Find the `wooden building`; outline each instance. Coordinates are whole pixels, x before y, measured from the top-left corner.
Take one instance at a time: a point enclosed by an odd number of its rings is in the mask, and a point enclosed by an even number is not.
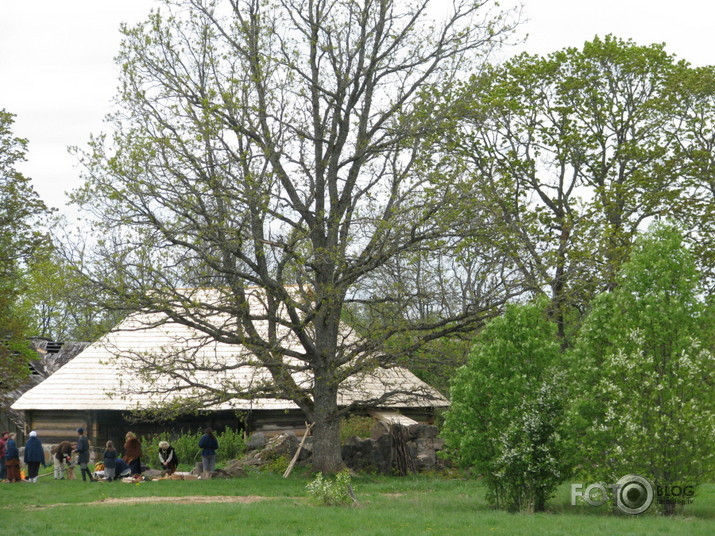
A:
[[[30,374],[25,382],[12,391],[4,393],[0,402],[0,429],[17,433],[20,444],[24,443],[25,434],[30,431],[25,412],[14,410],[10,407],[12,403],[21,397],[24,393],[38,385],[90,345],[90,342],[60,342],[38,337],[30,339],[30,345],[37,354],[36,358],[28,363]]]
[[[161,423],[137,420],[136,412],[171,400],[171,396],[201,399],[201,393],[177,389],[158,394],[156,386],[171,387],[175,379],[167,378],[142,379],[136,372],[136,360],[148,356],[165,358],[168,365],[189,358],[207,370],[190,372],[198,383],[214,383],[217,387],[230,386],[230,392],[239,393],[271,378],[245,347],[208,340],[206,336],[160,316],[147,314],[135,314],[124,320],[109,334],[87,347],[53,374],[21,396],[11,407],[14,411],[23,413],[28,430],[36,430],[44,443],[50,444],[74,438],[78,427],[85,428],[93,445],[102,447],[108,439],[121,446],[126,431],[131,430],[142,435],[165,431],[175,434],[198,431],[208,425],[219,431],[226,427],[267,432],[302,428],[306,418],[292,401],[273,398],[236,398],[189,415]],[[435,409],[448,406],[448,400],[403,367],[371,369],[344,382],[339,394],[339,404],[347,406],[352,403],[372,400],[391,393],[380,405],[382,409],[399,412],[419,422],[429,422]],[[306,373],[293,374],[298,385],[309,386],[311,379]],[[216,363],[236,366],[230,371],[216,372]]]

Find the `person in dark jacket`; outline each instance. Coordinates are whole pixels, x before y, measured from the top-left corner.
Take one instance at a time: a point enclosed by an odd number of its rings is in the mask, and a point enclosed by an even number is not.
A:
[[[166,441],[161,441],[159,444],[159,452],[158,454],[162,469],[162,475],[172,475],[175,471],[179,462],[174,448]]]
[[[46,467],[45,455],[43,447],[37,435],[36,431],[31,431],[25,446],[24,457],[24,462],[28,469],[27,480],[32,483],[37,483],[40,464]]]
[[[96,481],[93,477],[91,472],[88,467],[88,464],[90,460],[90,447],[88,439],[84,434],[84,429],[80,427],[77,429],[78,437],[77,445],[75,450],[78,454],[78,463],[80,466],[83,481],[87,481],[87,477],[89,477],[89,481],[92,482]]]
[[[116,458],[115,476],[115,480],[117,479],[131,476],[131,471],[129,467],[126,463],[121,457]]]
[[[130,431],[125,435],[124,454],[124,460],[130,467],[132,476],[141,475],[142,471],[141,464],[141,459],[142,451],[140,442],[134,433]]]
[[[200,438],[198,446],[202,449],[202,457],[204,478],[210,478],[210,474],[215,470],[216,452],[219,446],[218,442],[211,428],[206,428],[202,437]]]
[[[114,446],[112,441],[107,441],[105,450],[103,456],[104,468],[104,475],[107,481],[112,481],[115,477],[116,461],[117,463],[118,454]]]
[[[6,446],[9,436],[9,432],[4,430],[0,436],[0,481],[6,480],[6,475],[5,454]]]
[[[14,433],[10,433],[6,445],[6,450],[5,459],[7,474],[7,479],[10,483],[21,481],[20,473],[19,450],[17,447],[15,439],[17,435]]]

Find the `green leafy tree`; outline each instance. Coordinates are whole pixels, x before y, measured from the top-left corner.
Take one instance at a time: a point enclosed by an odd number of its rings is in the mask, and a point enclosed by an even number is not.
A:
[[[569,474],[563,433],[565,395],[562,384],[563,372],[560,368],[562,357],[554,323],[546,320],[544,301],[529,305],[509,306],[504,315],[491,321],[478,336],[469,363],[458,371],[452,383],[450,408],[447,412],[442,434],[457,452],[461,463],[482,476],[487,487],[487,500],[496,507],[511,510],[543,511],[548,499]]]
[[[715,235],[715,66],[707,66],[688,70],[672,82],[677,88],[677,105],[682,111],[682,123],[670,129],[670,144],[675,149],[677,169],[681,177],[681,193],[672,206],[673,219],[678,222],[690,239],[691,248],[696,258],[700,272],[705,277],[706,291],[711,295],[715,289],[715,245],[712,240]]]
[[[192,385],[204,392],[197,400],[209,405],[237,396],[274,396],[294,401],[314,425],[313,460],[317,470],[333,473],[341,468],[339,422],[346,409],[338,407],[338,388],[349,378],[380,365],[393,365],[389,343],[409,330],[413,333],[412,348],[480,322],[486,309],[479,307],[427,322],[382,326],[374,337],[345,337],[341,322],[347,306],[383,299],[363,292],[362,283],[388,262],[424,250],[450,247],[445,239],[465,230],[445,224],[445,214],[453,211],[459,196],[452,188],[433,189],[430,176],[417,168],[424,135],[440,128],[446,117],[443,110],[427,112],[417,105],[423,89],[442,84],[478,61],[512,29],[513,23],[488,0],[454,3],[438,22],[428,19],[430,1],[406,3],[389,0],[262,0],[218,1],[166,1],[167,10],[153,13],[147,22],[125,30],[119,60],[122,70],[118,112],[113,118],[113,137],[96,137],[85,160],[87,183],[75,199],[96,215],[97,253],[87,271],[96,288],[113,296],[106,306],[162,313],[210,338],[249,347],[261,364],[270,372],[273,384],[258,386],[255,392],[235,393],[235,386]],[[192,371],[158,358],[137,366],[149,378],[164,374],[192,378]],[[255,287],[262,288],[264,310],[257,313],[247,306]],[[202,300],[192,289],[217,288],[216,300]],[[311,373],[312,386],[299,385],[293,373]],[[220,378],[221,363],[208,365]],[[228,315],[232,322],[210,320]],[[385,402],[384,395],[368,402]]]
[[[579,409],[584,429],[582,451],[585,469],[593,476],[613,483],[625,474],[634,473],[651,479],[657,485],[695,485],[712,476],[715,462],[715,399],[712,395],[715,382],[715,360],[708,346],[712,336],[711,315],[706,315],[693,256],[683,244],[681,234],[672,226],[657,224],[638,240],[631,257],[619,273],[615,290],[598,296],[580,332],[575,350],[576,362],[583,370],[581,384],[586,392]],[[666,514],[674,513],[674,505],[668,504],[663,507]]]
[[[81,274],[83,260],[79,258],[72,259],[71,263],[60,255],[60,251],[48,249],[43,255],[34,256],[27,264],[24,290],[21,297],[22,306],[29,321],[32,335],[58,341],[94,341],[107,332],[120,320],[119,313],[101,307],[101,298]]]
[[[0,379],[0,396],[13,389],[29,375],[28,359],[34,356],[28,344],[29,320],[19,301],[25,286],[24,273],[28,261],[38,251],[47,246],[46,236],[38,230],[40,219],[47,214],[48,210],[33,188],[29,179],[17,170],[16,166],[25,159],[27,141],[13,135],[12,128],[14,115],[4,110],[0,110]]]
[[[582,313],[597,292],[614,286],[616,273],[627,256],[640,226],[648,219],[664,213],[674,214],[683,188],[683,162],[689,155],[676,149],[674,135],[686,141],[696,129],[696,121],[685,122],[686,108],[702,107],[704,96],[696,91],[696,81],[685,84],[684,79],[704,80],[698,72],[666,52],[663,45],[643,46],[608,35],[586,43],[582,49],[567,48],[542,57],[525,54],[483,71],[455,89],[452,103],[457,118],[443,141],[444,152],[453,156],[451,167],[462,172],[480,206],[492,210],[492,221],[501,226],[501,239],[494,243],[511,256],[526,286],[536,292],[548,292],[552,300],[551,311],[565,345],[571,341]],[[712,154],[704,143],[701,156]]]

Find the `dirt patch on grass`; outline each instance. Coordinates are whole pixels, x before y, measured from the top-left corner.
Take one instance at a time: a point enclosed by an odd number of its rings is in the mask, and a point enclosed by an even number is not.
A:
[[[106,498],[92,502],[78,503],[61,503],[42,506],[36,509],[40,509],[64,506],[81,506],[104,505],[127,505],[147,503],[197,504],[222,503],[234,503],[247,504],[274,499],[273,497],[255,496],[185,496],[163,497],[155,496],[151,497]]]
[[[165,502],[185,504],[206,503],[243,503],[247,504],[271,499],[270,497],[254,496],[185,496],[183,497],[147,497],[125,498],[106,498],[90,504],[133,504],[149,502],[154,503],[160,503]]]

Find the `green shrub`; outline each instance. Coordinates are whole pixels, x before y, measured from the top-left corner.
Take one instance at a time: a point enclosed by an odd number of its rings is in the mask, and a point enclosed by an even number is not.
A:
[[[286,470],[291,460],[285,455],[280,455],[282,456],[277,456],[266,461],[266,462],[261,468],[262,471],[274,473],[282,475]]]
[[[145,462],[151,467],[159,467],[159,462],[158,458],[159,444],[162,441],[167,441],[175,450],[180,464],[184,465],[193,466],[196,461],[200,460],[199,454],[198,443],[202,433],[188,434],[183,434],[177,437],[165,432],[141,438],[144,463]]]
[[[328,479],[324,479],[322,473],[318,473],[315,479],[306,486],[309,496],[319,504],[330,506],[344,506],[351,505],[355,502],[351,482],[350,474],[346,471],[342,471],[336,475],[334,480]]]
[[[201,459],[198,443],[204,431],[198,431],[194,433],[186,433],[174,438],[168,433],[161,433],[141,438],[144,461],[151,467],[159,466],[158,458],[159,444],[162,440],[169,442],[174,448],[180,463],[185,465],[192,466]],[[245,442],[241,432],[227,428],[224,432],[216,435],[219,443],[219,448],[216,453],[218,463],[223,463],[240,457],[245,451]]]
[[[369,438],[372,432],[372,428],[375,422],[374,419],[368,416],[350,415],[341,421],[340,426],[340,437],[341,443],[346,443],[351,437],[355,436],[363,438]]]
[[[217,452],[217,460],[221,462],[227,462],[241,457],[246,451],[246,446],[242,431],[226,428],[222,434],[217,434],[220,448]],[[195,444],[198,445],[198,438]]]
[[[493,506],[513,511],[544,511],[547,501],[566,477],[570,452],[566,445],[565,406],[563,360],[557,336],[557,327],[544,315],[545,302],[541,301],[533,304],[508,306],[504,315],[491,321],[481,332],[477,339],[468,364],[458,370],[452,382],[451,403],[441,433],[450,448],[457,452],[462,465],[481,475],[487,489],[486,498]]]

